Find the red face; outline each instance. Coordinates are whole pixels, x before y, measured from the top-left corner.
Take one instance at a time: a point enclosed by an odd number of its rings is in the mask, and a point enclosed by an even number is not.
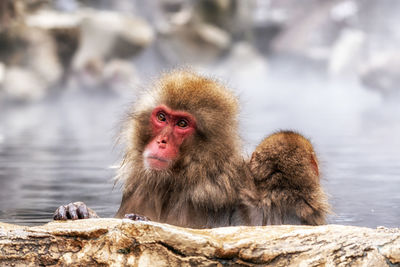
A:
[[[175,111],[163,105],[155,108],[151,115],[150,122],[152,127],[153,139],[147,145],[143,154],[145,165],[148,168],[158,170],[167,170],[170,165],[179,155],[180,147],[184,140],[193,134],[196,128],[196,122],[194,117],[187,112],[179,111]]]

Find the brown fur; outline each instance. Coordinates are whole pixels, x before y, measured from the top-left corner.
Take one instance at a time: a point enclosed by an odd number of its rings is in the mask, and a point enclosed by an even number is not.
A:
[[[152,220],[186,227],[203,228],[233,225],[300,224],[316,225],[325,223],[325,218],[329,208],[325,195],[320,186],[318,161],[310,142],[299,134],[289,131],[276,133],[265,139],[256,149],[249,162],[245,162],[241,154],[241,146],[237,128],[238,101],[234,95],[219,83],[189,71],[184,70],[165,74],[148,93],[139,100],[129,115],[123,132],[127,147],[118,177],[125,184],[121,204],[116,216],[120,217],[132,213],[145,216]],[[195,118],[196,125],[194,133],[185,138],[179,148],[179,154],[167,169],[155,170],[144,166],[143,152],[150,141],[155,139],[150,120],[152,111],[162,104],[175,111],[185,111]],[[54,220],[79,219],[97,217],[83,202],[77,202],[58,208],[54,215]],[[144,218],[134,215],[129,218]]]
[[[187,227],[202,228],[233,225],[257,225],[290,223],[315,225],[324,223],[328,206],[325,195],[320,187],[318,165],[314,151],[307,139],[292,132],[281,132],[273,135],[266,139],[258,146],[249,163],[243,161],[237,127],[238,102],[235,96],[219,83],[186,70],[164,74],[148,94],[138,102],[127,121],[126,133],[127,148],[122,166],[119,172],[119,178],[125,182],[121,205],[116,217],[122,217],[129,212],[146,216],[152,220]],[[143,153],[146,146],[152,138],[150,115],[154,108],[160,105],[165,105],[174,110],[188,112],[197,119],[196,132],[182,143],[179,156],[168,170],[153,170],[144,168]]]
[[[129,117],[127,128],[127,139],[128,147],[119,176],[125,183],[122,202],[116,217],[121,217],[128,213],[136,213],[147,216],[152,220],[183,226],[200,228],[241,224],[236,218],[233,223],[232,215],[239,202],[237,192],[241,187],[250,181],[249,176],[245,174],[244,168],[245,164],[241,155],[240,143],[237,131],[237,118],[238,102],[232,93],[214,80],[202,77],[189,71],[178,71],[165,74],[150,93],[151,97],[141,101],[141,105],[136,107]],[[146,145],[152,137],[149,120],[152,110],[161,103],[174,110],[187,111],[197,119],[197,131],[181,145],[179,158],[168,171],[145,170],[142,154]]]
[[[327,202],[327,198],[320,185],[319,168],[317,158],[310,142],[301,135],[291,131],[284,131],[273,134],[262,141],[253,154],[249,164],[252,173],[254,177],[256,187],[258,192],[255,196],[252,191],[245,193],[245,199],[258,210],[258,215],[256,224],[268,225],[269,224],[301,224],[316,225],[325,224],[326,219],[326,215],[329,211],[329,206]]]

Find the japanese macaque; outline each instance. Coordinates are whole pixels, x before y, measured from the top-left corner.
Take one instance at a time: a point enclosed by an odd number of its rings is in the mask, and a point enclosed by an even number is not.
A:
[[[270,136],[264,139],[253,152],[249,165],[254,180],[256,191],[248,192],[244,194],[243,199],[248,202],[249,206],[253,206],[252,219],[254,225],[291,224],[297,224],[318,225],[325,224],[326,215],[330,209],[327,200],[327,198],[320,185],[320,172],[317,158],[311,143],[305,138],[299,134],[291,131],[281,131]]]
[[[318,164],[311,145],[300,136],[289,138],[287,143],[280,142],[287,133],[277,134],[278,138],[270,138],[260,144],[249,162],[244,160],[237,127],[238,99],[221,84],[214,80],[200,76],[190,71],[180,70],[163,75],[156,85],[134,107],[127,119],[123,137],[127,144],[125,155],[117,178],[124,183],[122,202],[116,216],[144,220],[148,219],[185,227],[202,228],[236,225],[256,225],[278,223],[324,224],[327,209],[326,199],[320,187]],[[73,219],[98,216],[81,202],[59,207],[54,215],[54,219]],[[276,155],[276,160],[271,162],[268,155]],[[278,163],[283,165],[278,167],[271,163]]]

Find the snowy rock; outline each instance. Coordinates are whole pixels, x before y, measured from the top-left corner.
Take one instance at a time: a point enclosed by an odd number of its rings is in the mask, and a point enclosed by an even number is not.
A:
[[[51,265],[58,266],[73,265],[86,266],[91,265],[114,266],[128,265],[135,266],[264,266],[392,266],[400,264],[400,229],[379,228],[375,229],[349,226],[331,225],[313,227],[308,226],[231,227],[197,230],[152,222],[135,222],[124,219],[88,219],[79,221],[54,222],[38,227],[26,227],[0,223],[0,265],[26,266]]]

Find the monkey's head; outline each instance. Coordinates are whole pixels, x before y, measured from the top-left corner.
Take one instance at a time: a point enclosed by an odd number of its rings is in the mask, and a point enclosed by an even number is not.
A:
[[[317,158],[310,141],[298,133],[291,131],[282,131],[271,135],[263,140],[254,152],[250,161],[250,168],[256,181],[261,183],[265,181],[270,185],[275,186],[273,177],[277,176],[282,177],[276,180],[280,187],[284,182],[298,187],[306,188],[311,184],[319,184],[319,166]]]
[[[192,72],[185,70],[164,74],[151,91],[142,98],[131,115],[129,123],[130,132],[128,138],[128,158],[142,164],[145,169],[155,171],[167,171],[183,170],[189,165],[191,169],[197,166],[208,166],[204,162],[208,160],[219,161],[226,161],[229,156],[236,155],[238,149],[237,118],[238,102],[235,96],[223,86],[214,80],[202,77]]]

